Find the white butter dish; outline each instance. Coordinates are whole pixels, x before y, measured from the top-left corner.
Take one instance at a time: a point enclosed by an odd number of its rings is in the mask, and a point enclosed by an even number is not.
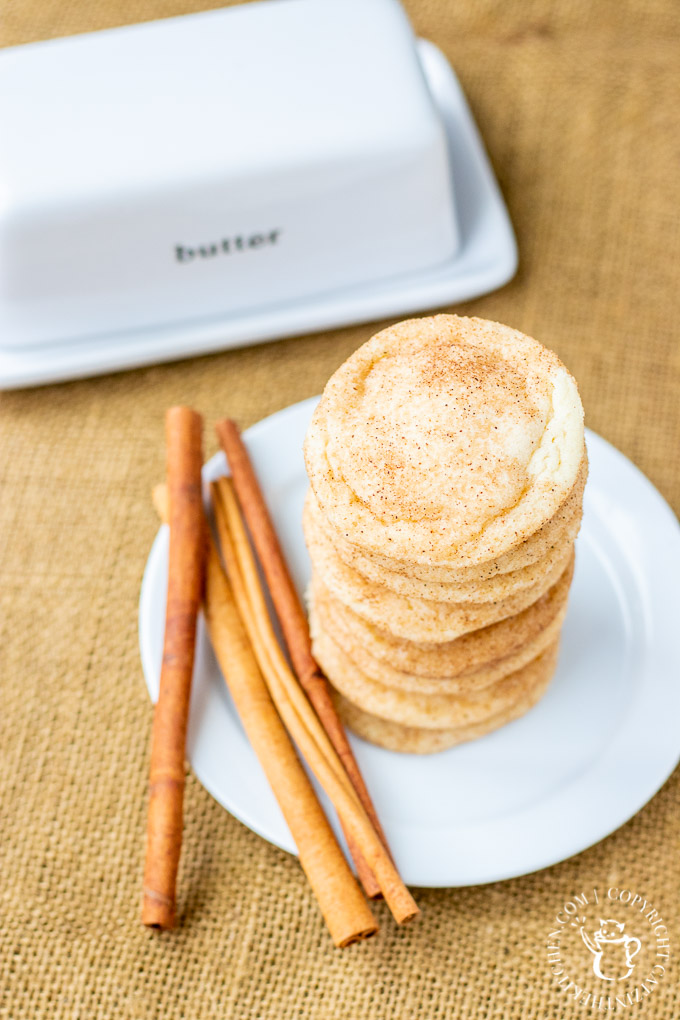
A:
[[[402,10],[394,0],[273,0],[17,48],[0,53],[0,385],[6,388],[93,374],[446,303],[497,287],[515,272],[516,252],[510,224],[463,98],[445,60],[434,47],[415,41]]]

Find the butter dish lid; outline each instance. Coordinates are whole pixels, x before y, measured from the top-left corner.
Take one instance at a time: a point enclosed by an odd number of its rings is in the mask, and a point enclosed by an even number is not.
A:
[[[235,177],[244,172],[270,175],[275,152],[277,173],[323,158],[352,161],[373,148],[406,155],[419,134],[430,129],[433,108],[427,89],[412,86],[423,77],[408,22],[400,6],[392,0],[263,0],[234,7],[11,48],[0,53],[0,175],[4,204],[41,203],[72,195],[85,202],[131,181],[140,190],[200,180],[226,172]]]
[[[416,40],[397,0],[268,0],[251,4],[21,47],[0,54],[0,388],[32,385],[182,357],[447,304],[498,287],[514,274],[517,258],[511,225],[464,96],[445,58],[432,44]]]

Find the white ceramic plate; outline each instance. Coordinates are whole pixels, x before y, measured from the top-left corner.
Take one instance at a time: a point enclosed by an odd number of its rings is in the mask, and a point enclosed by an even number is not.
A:
[[[577,564],[557,673],[546,696],[527,716],[482,739],[429,757],[387,752],[352,736],[352,743],[403,877],[409,884],[434,887],[476,884],[513,877],[556,863],[592,845],[622,825],[646,803],[668,777],[680,758],[680,676],[677,634],[680,531],[676,517],[649,481],[619,451],[589,432],[590,476],[586,490],[583,526],[577,547]],[[244,733],[214,659],[201,620],[188,737],[188,755],[197,778],[225,808],[266,839],[294,854],[291,836]],[[285,409],[247,430],[245,438],[297,584],[303,589],[310,569],[301,529],[301,511],[307,483],[301,446],[316,398]],[[167,528],[161,528],[154,543],[143,580],[140,608],[140,643],[145,676],[152,698],[156,698],[162,651],[168,544]],[[204,467],[206,481],[226,472],[221,453]]]
[[[424,72],[447,134],[462,246],[453,258],[431,269],[412,274],[261,309],[241,315],[179,323],[46,345],[40,348],[0,348],[0,389],[42,384],[226,349],[386,317],[396,317],[465,300],[501,287],[514,275],[517,265],[517,248],[510,220],[481,139],[462,89],[444,54],[429,41],[418,40],[418,50]]]

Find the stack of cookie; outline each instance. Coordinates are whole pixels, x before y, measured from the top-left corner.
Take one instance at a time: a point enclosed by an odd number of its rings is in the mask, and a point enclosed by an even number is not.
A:
[[[428,753],[481,736],[524,714],[543,695],[553,674],[573,569],[573,545],[580,525],[587,468],[582,408],[575,382],[556,356],[531,338],[494,322],[443,315],[400,323],[377,334],[347,360],[328,382],[305,439],[305,457],[311,484],[304,511],[304,529],[313,569],[310,591],[310,616],[315,656],[335,689],[339,711],[349,727],[368,740],[395,750]]]

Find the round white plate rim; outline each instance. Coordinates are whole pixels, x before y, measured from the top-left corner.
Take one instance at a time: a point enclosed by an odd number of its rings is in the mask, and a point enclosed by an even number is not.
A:
[[[587,433],[591,456],[605,457],[609,466],[634,489],[653,525],[644,532],[653,576],[638,578],[648,638],[647,651],[650,658],[644,681],[638,685],[626,717],[582,775],[577,776],[549,800],[530,805],[503,818],[469,823],[455,831],[458,837],[486,844],[497,842],[502,848],[512,832],[522,841],[521,863],[509,865],[500,858],[492,868],[487,861],[478,873],[457,881],[455,857],[424,873],[411,853],[397,861],[408,884],[435,887],[480,884],[516,877],[560,862],[599,842],[635,815],[663,785],[680,760],[680,727],[676,726],[680,708],[680,686],[678,682],[678,653],[672,642],[674,580],[680,571],[680,529],[674,513],[646,476],[616,448],[592,432]],[[150,693],[156,684],[150,650],[149,630],[158,612],[158,579],[167,559],[167,528],[161,528],[155,538],[144,574],[140,599],[139,631],[143,670]],[[288,852],[296,853],[288,832],[280,833],[270,819],[258,817],[232,790],[227,797],[208,771],[192,764],[198,779],[213,797],[253,831]],[[653,769],[624,804],[597,795],[610,791],[612,771],[624,758],[633,738],[639,743],[641,734],[649,737],[647,744]],[[253,445],[296,415],[308,420],[318,396],[287,407],[264,419],[243,434],[247,443]],[[557,837],[558,846],[537,849],[531,838],[536,832],[536,809],[542,816],[542,832]],[[562,825],[562,820],[585,806],[588,810],[586,829],[575,827],[571,838]],[[217,453],[204,467],[204,480],[225,472],[224,455]],[[659,714],[649,693],[659,694],[658,687],[670,702],[669,710]],[[420,826],[419,834],[431,839],[438,826]],[[672,682],[664,692],[662,676],[669,672]]]

